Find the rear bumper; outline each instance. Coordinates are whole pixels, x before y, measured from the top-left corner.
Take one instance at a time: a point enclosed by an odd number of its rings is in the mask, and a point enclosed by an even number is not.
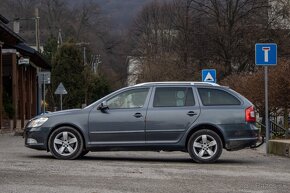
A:
[[[258,138],[244,138],[240,139],[234,139],[230,140],[226,143],[225,148],[230,151],[234,151],[242,149],[249,147],[257,146],[256,145],[257,141],[258,143]]]
[[[228,138],[225,144],[225,148],[230,151],[233,151],[242,149],[250,147],[255,147],[259,139],[259,129],[253,124],[246,124],[243,130],[236,130],[231,133],[233,134],[231,138]]]

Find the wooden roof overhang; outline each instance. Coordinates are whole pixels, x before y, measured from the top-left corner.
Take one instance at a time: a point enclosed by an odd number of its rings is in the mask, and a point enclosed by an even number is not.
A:
[[[21,55],[29,57],[31,62],[36,66],[44,69],[49,70],[51,69],[51,65],[41,56],[41,54],[34,49],[30,47],[26,44],[24,43],[24,39],[22,38],[11,30],[11,29],[7,27],[4,23],[0,22],[0,41],[4,43],[3,46],[3,48],[7,48],[8,49],[13,48],[17,50]]]

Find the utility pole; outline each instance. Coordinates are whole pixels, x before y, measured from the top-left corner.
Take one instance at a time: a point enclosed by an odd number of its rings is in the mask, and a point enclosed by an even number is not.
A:
[[[87,66],[86,53],[86,46],[90,45],[90,43],[88,42],[79,42],[74,45],[78,46],[83,47],[83,63],[85,69],[86,64]],[[84,104],[87,105],[88,92],[87,89],[88,87],[86,86],[85,97]],[[88,84],[84,84],[86,85]]]
[[[35,8],[35,24],[36,44],[37,51],[40,52],[40,35],[39,30],[40,32],[39,27],[39,19],[40,21],[39,13],[39,9],[37,8]]]
[[[90,45],[90,43],[88,42],[80,42],[75,44],[78,46],[83,46],[83,62],[85,66],[87,64],[86,57],[86,46]]]
[[[40,20],[39,13],[39,9],[37,8],[35,8],[35,37],[36,49],[39,53],[40,51],[40,44],[39,21]],[[39,77],[40,68],[37,67],[38,81],[37,98],[37,114],[40,114],[41,112],[41,103],[42,95],[41,97],[42,91],[42,81],[40,75]]]

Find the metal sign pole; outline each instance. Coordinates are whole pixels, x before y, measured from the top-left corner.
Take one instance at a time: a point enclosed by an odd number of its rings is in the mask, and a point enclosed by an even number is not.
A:
[[[268,95],[268,66],[273,66],[277,65],[277,44],[273,43],[257,43],[255,46],[255,62],[257,66],[264,66],[265,74],[264,72],[265,84],[265,121],[266,129],[265,127],[266,133],[266,155],[270,154],[269,149],[270,132],[269,123],[269,118]]]
[[[45,99],[46,101],[45,96],[45,75],[43,72],[43,113],[45,113],[45,102],[46,104]]]
[[[60,110],[62,110],[62,95],[67,94],[68,93],[65,88],[63,84],[61,83],[60,83],[57,88],[55,92],[53,93],[56,94],[60,95]]]
[[[264,67],[265,71],[265,117],[266,133],[266,153],[268,156],[269,150],[269,140],[270,136],[268,135],[270,135],[269,126],[269,119],[268,102],[268,66],[266,66]]]
[[[3,106],[3,76],[2,78],[3,72],[3,68],[2,63],[3,65],[2,58],[2,46],[3,44],[0,40],[0,132],[2,129],[2,124],[3,114],[2,110]]]
[[[60,105],[61,109],[59,110],[62,110],[62,94],[60,94]]]

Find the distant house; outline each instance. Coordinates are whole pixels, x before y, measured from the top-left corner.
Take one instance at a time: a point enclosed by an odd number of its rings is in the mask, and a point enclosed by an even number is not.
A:
[[[1,78],[0,85],[0,121],[1,129],[4,127],[9,127],[14,128],[19,127],[23,128],[26,120],[31,118],[37,114],[37,100],[38,102],[37,93],[38,88],[37,79],[37,72],[41,69],[50,70],[51,68],[50,64],[46,62],[42,56],[34,49],[25,44],[25,41],[18,35],[9,28],[7,26],[8,21],[4,17],[0,15],[0,50],[1,48],[0,56],[0,74]],[[13,120],[11,124],[11,120]]]
[[[140,75],[141,69],[141,63],[140,58],[131,56],[128,56],[127,58],[127,62],[126,62],[128,67],[127,70],[127,86],[132,86],[136,84],[138,80],[138,76]]]

